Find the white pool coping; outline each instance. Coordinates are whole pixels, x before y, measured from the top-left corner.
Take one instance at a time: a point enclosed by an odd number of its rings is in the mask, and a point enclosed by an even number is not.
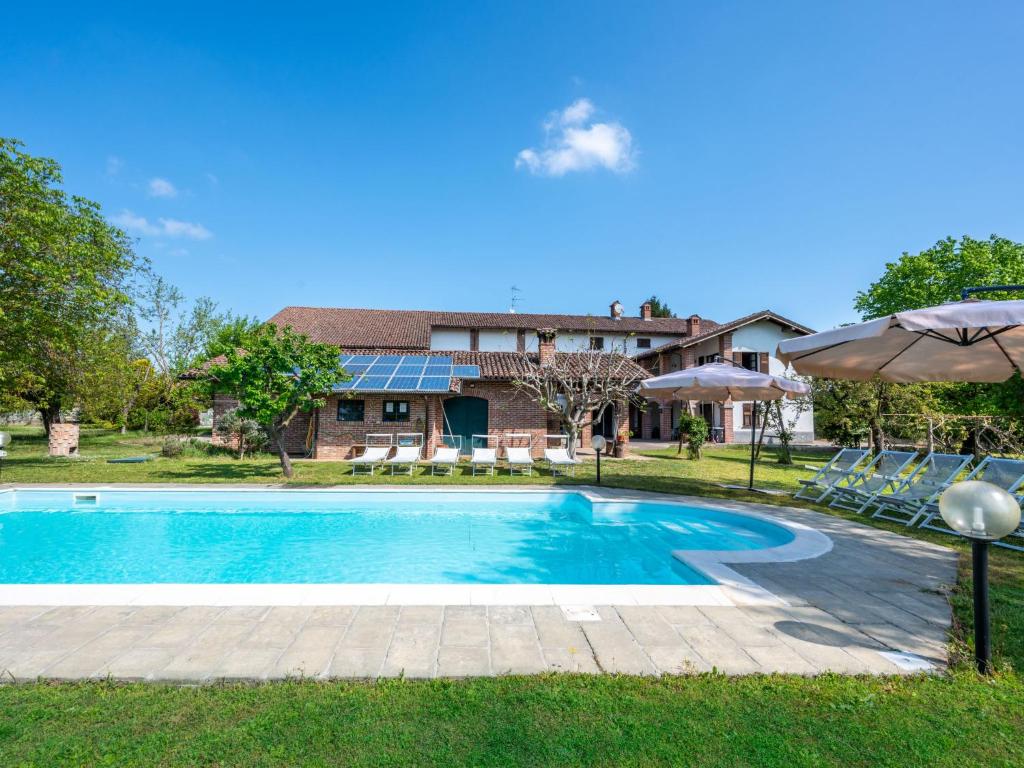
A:
[[[832,550],[832,539],[814,528],[760,511],[748,503],[690,498],[670,499],[661,494],[584,486],[569,488],[512,488],[489,486],[439,487],[423,486],[372,486],[298,489],[265,487],[133,485],[120,486],[70,485],[62,486],[16,486],[0,490],[0,494],[11,491],[101,492],[106,491],[132,492],[155,491],[193,492],[328,493],[407,492],[541,494],[581,494],[594,504],[644,502],[719,510],[754,518],[788,529],[795,537],[784,545],[754,550],[675,550],[672,555],[717,582],[711,585],[407,584],[49,584],[0,584],[0,605],[68,606],[73,605],[251,606],[418,605],[633,605],[646,606],[669,605],[708,606],[787,605],[786,601],[730,568],[728,564],[789,562],[817,557]]]

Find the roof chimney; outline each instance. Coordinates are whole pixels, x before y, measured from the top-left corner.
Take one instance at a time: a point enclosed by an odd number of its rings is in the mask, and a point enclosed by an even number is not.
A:
[[[555,359],[555,343],[557,332],[555,328],[537,328],[539,360],[539,364],[543,366],[553,363]]]
[[[650,302],[645,302],[640,306],[641,316],[642,320],[648,321],[652,319],[652,306]]]
[[[701,319],[699,315],[693,314],[687,318],[687,336],[697,336],[700,332]]]
[[[623,306],[620,301],[616,300],[611,303],[610,308],[610,318],[617,320],[621,319],[623,312]]]

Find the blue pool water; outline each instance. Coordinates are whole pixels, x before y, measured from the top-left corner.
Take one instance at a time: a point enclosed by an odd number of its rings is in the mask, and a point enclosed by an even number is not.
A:
[[[794,538],[787,529],[762,520],[720,511],[652,503],[594,503],[575,493],[318,492],[314,491],[255,492],[109,491],[85,492],[19,490],[0,494],[0,583],[385,583],[708,584],[709,578],[672,557],[676,549],[740,550],[778,546]]]

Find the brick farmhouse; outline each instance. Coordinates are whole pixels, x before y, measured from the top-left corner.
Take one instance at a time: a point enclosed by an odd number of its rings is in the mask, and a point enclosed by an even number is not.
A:
[[[331,392],[323,408],[297,416],[287,432],[286,443],[289,454],[320,459],[341,459],[355,456],[367,442],[367,435],[421,433],[427,456],[450,435],[458,435],[464,451],[468,451],[476,435],[488,434],[503,444],[509,434],[529,435],[535,455],[542,452],[550,435],[558,432],[557,419],[512,385],[527,360],[536,362],[552,355],[596,351],[625,356],[623,369],[639,378],[728,358],[747,367],[778,373],[784,368],[773,356],[777,341],[813,331],[767,310],[723,324],[693,315],[683,318],[652,318],[650,304],[643,304],[639,316],[626,316],[616,300],[606,316],[295,307],[285,307],[268,321],[308,336],[312,341],[337,345],[341,354],[450,357],[456,365],[479,366],[479,379],[453,379],[448,391]],[[652,402],[644,409],[622,403],[607,409],[602,419],[583,432],[582,441],[587,445],[594,431],[613,439],[672,439],[682,404],[662,405]],[[698,406],[712,428],[714,439],[725,443],[749,439],[750,403],[703,403]],[[214,423],[237,403],[225,394],[214,398]],[[813,439],[813,414],[802,414],[797,429],[799,439]]]

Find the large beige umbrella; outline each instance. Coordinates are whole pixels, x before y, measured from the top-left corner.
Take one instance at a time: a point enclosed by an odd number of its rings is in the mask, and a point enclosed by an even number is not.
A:
[[[801,374],[842,379],[866,380],[876,376],[890,382],[1003,382],[1024,366],[1024,300],[982,301],[969,299],[934,307],[897,313],[879,319],[783,341],[778,346],[778,357]]]
[[[810,389],[806,383],[754,371],[733,364],[723,363],[711,363],[673,372],[642,381],[639,388],[643,395],[651,398],[724,402],[728,400],[753,401],[752,413],[756,413],[757,401],[772,401],[784,398],[794,399],[808,393]],[[754,490],[755,430],[752,418],[751,433],[751,451],[748,489]]]

